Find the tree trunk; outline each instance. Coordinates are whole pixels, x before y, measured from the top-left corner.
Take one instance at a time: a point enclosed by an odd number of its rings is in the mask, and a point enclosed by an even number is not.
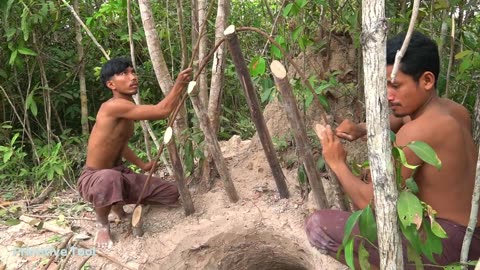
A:
[[[157,80],[164,95],[168,94],[173,86],[173,82],[168,70],[161,48],[160,40],[156,31],[155,24],[150,4],[150,0],[138,0],[141,16],[146,38],[147,45]],[[187,121],[185,106],[182,106],[178,114],[174,124],[175,128],[175,134],[182,144],[185,140],[187,135],[182,132],[188,128]]]
[[[473,130],[473,138],[476,145],[479,146],[480,144],[480,91],[477,91],[475,106],[474,111],[473,124],[472,122]]]
[[[188,62],[188,56],[186,40],[184,33],[183,22],[183,9],[182,0],[177,0],[176,4],[178,21],[179,31],[180,35],[181,49],[182,54],[181,59],[181,68],[182,70],[187,68]]]
[[[299,156],[300,163],[303,163],[307,174],[310,185],[312,189],[316,204],[319,209],[331,208],[328,205],[333,201],[328,201],[313,157],[307,137],[305,125],[302,119],[299,111],[297,107],[295,98],[293,95],[291,86],[288,79],[286,70],[280,62],[275,60],[271,63],[270,67],[275,81],[276,86],[281,95],[284,109],[290,123],[290,126],[294,134],[296,145],[296,151]],[[341,208],[345,211],[345,206]],[[339,202],[342,202],[341,198]]]
[[[200,29],[204,29],[201,34],[198,38],[200,39],[199,45],[198,58],[198,63],[201,63],[207,54],[207,44],[208,42],[206,33],[207,33],[208,22],[206,19],[206,11],[207,5],[206,0],[197,0],[198,8],[198,24],[200,25]],[[198,80],[199,95],[200,99],[206,108],[208,101],[208,86],[206,69],[203,69],[200,74]]]
[[[231,179],[230,173],[227,166],[226,162],[222,154],[218,141],[214,132],[213,131],[207,115],[203,107],[202,108],[203,104],[199,97],[199,91],[195,87],[195,82],[191,82],[188,88],[188,92],[193,105],[194,109],[199,120],[200,127],[204,133],[207,147],[212,156],[215,163],[218,172],[223,181],[225,189],[229,198],[231,202],[237,202],[239,199],[237,192]]]
[[[207,109],[208,117],[213,131],[216,135],[219,130],[220,117],[221,111],[221,105],[224,82],[225,56],[224,50],[226,46],[222,43],[214,53],[212,67],[212,74],[208,104],[208,111]],[[215,45],[223,38],[223,33],[226,23],[228,11],[228,0],[218,0],[217,13],[215,25]],[[212,176],[214,168],[212,156],[206,151],[205,159],[202,170],[202,178],[201,182],[207,184],[207,189],[209,189],[212,184]]]
[[[374,192],[374,199],[378,229],[378,237],[380,260],[380,269],[403,269],[403,261],[400,236],[397,220],[396,205],[398,193],[394,179],[388,119],[389,115],[386,93],[386,31],[385,4],[384,0],[363,0],[362,5],[362,46],[364,61],[364,73],[365,89],[370,89],[365,94],[367,132],[368,140],[368,153],[372,176]]]
[[[288,198],[289,194],[284,174],[280,165],[268,130],[263,116],[259,101],[254,88],[253,83],[247,68],[240,46],[238,38],[236,34],[235,27],[231,24],[224,32],[225,35],[229,44],[229,50],[233,60],[237,73],[239,79],[245,94],[251,115],[253,121],[256,127],[257,132],[263,147],[267,160],[268,161],[281,198]]]
[[[81,106],[81,117],[82,135],[89,135],[88,112],[87,93],[86,86],[85,69],[84,52],[84,48],[82,42],[81,24],[75,19],[75,28],[76,36],[77,50],[79,65],[78,75],[79,77],[80,96]],[[75,0],[73,4],[74,9],[77,14],[80,14],[79,9],[79,4],[78,0]]]
[[[170,157],[171,162],[174,170],[174,176],[176,180],[177,185],[183,204],[185,215],[188,216],[194,213],[195,211],[194,205],[192,200],[191,195],[185,183],[185,180],[183,168],[177,149],[171,128],[167,128],[164,138],[164,143],[166,144]]]

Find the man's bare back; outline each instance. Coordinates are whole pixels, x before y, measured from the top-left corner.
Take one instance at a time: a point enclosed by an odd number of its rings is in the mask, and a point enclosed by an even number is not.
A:
[[[419,197],[437,211],[439,217],[453,221],[464,226],[468,224],[471,202],[477,157],[477,151],[472,138],[468,111],[458,104],[452,101],[444,99],[435,99],[424,112],[415,119],[408,122],[397,132],[397,144],[401,146],[411,141],[422,141],[430,145],[436,152],[442,163],[442,167],[440,171],[429,165],[420,166],[414,177],[419,187]]]

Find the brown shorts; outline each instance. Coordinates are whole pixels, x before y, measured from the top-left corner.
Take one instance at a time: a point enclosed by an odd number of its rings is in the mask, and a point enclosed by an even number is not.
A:
[[[124,165],[121,165],[110,169],[103,169],[97,170],[86,167],[85,166],[78,180],[77,188],[83,198],[87,201],[93,204],[94,207],[105,207],[120,202],[127,204],[136,204],[148,176],[135,173]],[[152,177],[146,189],[141,202],[145,203],[169,205],[175,204],[178,200],[179,196],[178,190],[175,184],[167,182],[159,178]]]
[[[318,210],[307,219],[305,224],[307,236],[312,246],[318,249],[326,251],[330,254],[336,254],[343,240],[345,224],[351,214],[350,212],[334,210]],[[449,237],[442,240],[443,251],[442,254],[434,257],[438,265],[448,265],[460,261],[460,255],[464,236],[466,231],[466,227],[444,219],[438,218],[435,220],[440,224]],[[478,260],[480,256],[480,227],[475,230],[471,243],[469,254],[469,260]],[[374,265],[379,265],[379,256],[377,248],[369,244],[365,244],[365,247],[369,253],[369,262]],[[403,252],[405,267],[404,269],[415,269],[415,266],[408,262],[406,246],[407,240],[403,237]],[[358,226],[355,226],[351,235],[360,234]],[[421,257],[424,264],[433,264],[426,258]],[[354,252],[357,254],[359,243],[355,241]],[[428,267],[426,265],[424,269],[440,269],[437,267]],[[378,243],[374,244],[378,247]]]

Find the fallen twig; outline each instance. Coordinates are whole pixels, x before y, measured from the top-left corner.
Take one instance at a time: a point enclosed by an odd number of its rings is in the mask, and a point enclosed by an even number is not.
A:
[[[78,270],[82,270],[83,267],[86,263],[92,256],[89,256],[85,258],[79,265],[77,269]]]
[[[64,249],[67,245],[70,240],[73,236],[73,232],[70,232],[65,239],[61,244],[57,246],[57,249]],[[50,257],[49,261],[47,263],[42,269],[44,270],[48,269],[50,265],[53,261],[56,256],[55,254],[52,254]]]

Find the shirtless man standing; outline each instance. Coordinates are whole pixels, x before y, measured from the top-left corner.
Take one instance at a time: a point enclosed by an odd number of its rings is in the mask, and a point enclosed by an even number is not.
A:
[[[132,96],[137,93],[138,87],[137,76],[130,61],[125,58],[116,58],[110,60],[102,67],[101,74],[102,83],[112,91],[113,97],[102,104],[97,114],[96,122],[91,132],[88,143],[86,164],[78,181],[78,189],[82,197],[93,204],[95,210],[97,222],[97,230],[95,238],[95,245],[100,248],[110,248],[113,243],[111,239],[108,217],[111,210],[122,220],[125,216],[123,205],[136,203],[146,180],[148,176],[141,174],[136,174],[123,164],[122,157],[145,171],[149,171],[153,165],[153,161],[145,163],[133,152],[127,143],[134,133],[134,120],[154,120],[166,118],[180,102],[182,91],[190,80],[192,69],[186,69],[179,74],[171,91],[162,101],[155,105],[135,105]],[[143,203],[166,205],[173,205],[177,203],[179,196],[177,188],[174,184],[166,182],[153,176],[142,198]]]
[[[433,148],[442,162],[441,170],[426,164],[408,148],[403,148],[409,164],[420,165],[415,173],[414,178],[419,188],[418,197],[437,211],[437,220],[449,236],[443,240],[443,254],[434,257],[439,265],[446,265],[459,261],[463,238],[469,221],[477,158],[477,149],[472,138],[469,112],[463,107],[455,102],[437,97],[436,86],[439,70],[439,60],[437,44],[417,31],[413,35],[394,82],[390,78],[396,53],[401,48],[405,34],[398,35],[387,42],[387,98],[393,115],[390,119],[392,130],[396,131],[396,145],[403,146],[412,141],[424,141]],[[319,135],[323,150],[323,157],[337,176],[341,185],[356,207],[363,209],[373,201],[373,182],[366,183],[352,174],[346,163],[346,153],[338,137],[353,140],[366,135],[365,124],[356,125],[349,121],[345,121],[333,132],[329,126]],[[317,248],[325,250],[334,256],[342,242],[345,223],[351,213],[332,210],[318,210],[306,220],[306,231],[310,243]],[[480,220],[478,220],[470,248],[469,260],[478,260],[480,256]],[[379,265],[378,250],[370,246],[367,250],[370,254],[369,262],[375,266]],[[402,178],[406,179],[412,176],[413,170],[402,167]],[[411,269],[413,265],[407,265],[407,253],[404,241],[404,260],[406,269]],[[432,264],[427,258],[422,258],[424,263]],[[360,234],[357,226],[353,234]]]

